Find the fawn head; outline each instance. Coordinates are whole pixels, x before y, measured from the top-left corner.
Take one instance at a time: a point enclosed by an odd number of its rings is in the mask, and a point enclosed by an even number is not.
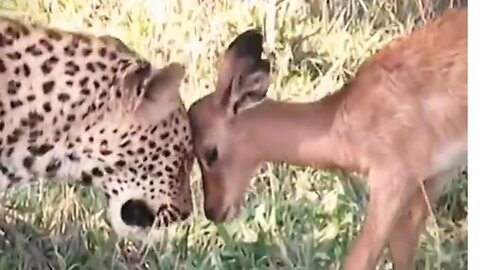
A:
[[[266,97],[269,81],[270,63],[261,58],[263,37],[257,30],[250,29],[237,36],[229,46],[224,56],[215,87],[215,91],[195,102],[189,110],[189,114],[194,142],[194,150],[201,168],[204,197],[204,209],[206,217],[210,220],[217,222],[223,222],[233,218],[237,214],[244,194],[257,167],[262,162],[252,155],[254,146],[250,143],[246,132],[248,123],[246,112],[262,102]]]

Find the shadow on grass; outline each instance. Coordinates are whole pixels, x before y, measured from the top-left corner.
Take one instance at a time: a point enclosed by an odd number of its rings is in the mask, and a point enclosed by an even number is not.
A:
[[[106,241],[102,244],[97,242],[105,241],[104,239],[91,239],[96,237],[83,230],[80,225],[73,222],[61,224],[63,232],[59,234],[50,234],[47,229],[41,229],[17,217],[8,210],[0,209],[0,269],[42,269],[146,269],[131,247],[122,247],[120,252],[117,244],[111,241]]]

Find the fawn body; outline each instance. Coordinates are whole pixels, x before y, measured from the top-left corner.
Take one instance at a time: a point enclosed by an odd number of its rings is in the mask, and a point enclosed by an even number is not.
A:
[[[429,212],[425,194],[433,204],[456,171],[467,162],[467,9],[448,10],[441,16],[408,35],[393,41],[361,66],[355,77],[340,90],[318,101],[307,103],[290,103],[271,100],[266,97],[269,81],[270,64],[262,58],[262,35],[252,29],[242,33],[231,43],[225,55],[214,92],[194,103],[188,111],[193,131],[194,147],[202,171],[205,213],[208,219],[218,222],[228,221],[236,216],[244,194],[255,171],[262,162],[279,161],[322,169],[338,168],[363,174],[370,193],[370,200],[362,230],[347,256],[344,267],[349,270],[375,269],[384,247],[388,246],[395,269],[414,269],[415,248]],[[422,192],[422,183],[427,193]]]

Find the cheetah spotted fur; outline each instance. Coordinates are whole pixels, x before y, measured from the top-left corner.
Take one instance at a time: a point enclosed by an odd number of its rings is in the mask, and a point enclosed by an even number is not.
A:
[[[156,68],[131,50],[119,39],[109,36],[95,36],[77,32],[64,31],[32,23],[25,23],[9,18],[0,16],[0,190],[36,181],[40,177],[54,181],[71,181],[93,186],[102,190],[106,198],[109,221],[117,235],[142,239],[168,225],[187,218],[192,210],[190,187],[188,179],[193,160],[190,128],[185,109],[179,94],[179,86],[185,74],[183,67],[177,63],[172,63],[161,68]]]

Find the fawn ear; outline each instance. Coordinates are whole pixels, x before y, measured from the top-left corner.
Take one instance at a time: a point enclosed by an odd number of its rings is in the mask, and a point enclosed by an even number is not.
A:
[[[185,70],[182,64],[174,62],[162,68],[153,70],[149,65],[133,67],[125,75],[123,81],[123,88],[125,95],[123,96],[124,104],[139,117],[147,119],[149,121],[157,122],[161,120],[168,114],[182,105],[179,90],[179,86],[185,75]]]
[[[254,107],[265,99],[269,85],[269,79],[270,65],[268,61],[262,59],[261,56],[263,49],[262,45],[263,41],[263,37],[258,30],[250,29],[239,35],[229,46],[224,57],[216,87],[216,97],[219,104],[230,114],[234,115],[244,110]]]

